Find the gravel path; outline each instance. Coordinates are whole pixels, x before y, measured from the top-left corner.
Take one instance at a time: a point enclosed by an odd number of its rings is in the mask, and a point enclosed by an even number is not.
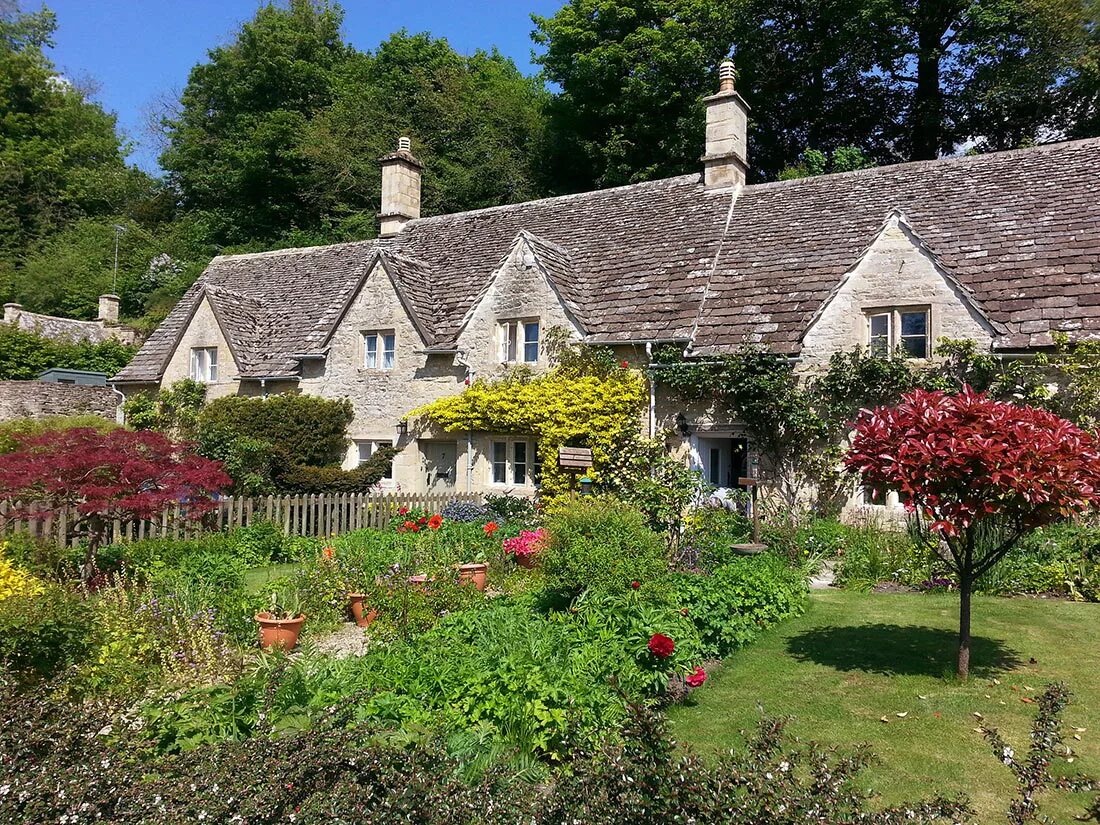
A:
[[[819,590],[828,589],[833,586],[835,578],[835,568],[836,564],[835,560],[827,560],[822,563],[821,569],[810,579],[809,588]]]

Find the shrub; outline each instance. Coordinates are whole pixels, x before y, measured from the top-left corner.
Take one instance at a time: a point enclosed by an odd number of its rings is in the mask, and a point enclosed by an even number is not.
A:
[[[280,472],[275,480],[281,492],[303,494],[326,493],[365,493],[374,490],[392,463],[393,458],[398,451],[391,447],[379,447],[366,462],[351,470],[345,470],[339,467],[325,466],[325,467],[294,465]]]
[[[88,631],[89,617],[80,596],[55,585],[47,585],[42,593],[31,595],[14,595],[0,601],[0,662],[22,679],[50,679],[83,660],[89,646]]]
[[[514,496],[506,493],[499,495],[486,494],[484,501],[490,517],[499,522],[510,525],[531,525],[537,516],[534,503],[530,498]]]
[[[711,571],[735,558],[731,545],[747,542],[751,534],[751,524],[742,513],[717,504],[706,503],[691,512],[688,519],[686,532],[679,548],[676,559],[678,567]]]
[[[214,428],[221,428],[238,435],[266,441],[296,464],[316,467],[337,464],[343,459],[347,443],[345,432],[353,417],[352,404],[346,399],[336,401],[309,395],[283,393],[265,397],[228,396],[214,400],[201,410],[198,419],[199,432]]]
[[[451,501],[439,512],[446,520],[458,522],[484,522],[489,520],[489,509],[474,502],[456,501]]]
[[[98,343],[55,339],[19,327],[14,324],[1,324],[0,329],[0,380],[32,380],[49,368],[59,368],[100,372],[113,376],[128,364],[137,350],[137,346],[124,344],[112,338]]]
[[[803,612],[807,596],[807,586],[801,571],[790,567],[785,560],[774,554],[769,553],[736,560],[716,569],[712,574],[681,573],[672,575],[672,598],[676,606],[686,611],[701,637],[706,657],[723,657],[753,641],[761,631],[781,620]]]
[[[7,541],[0,541],[0,601],[13,596],[32,596],[42,592],[42,583],[25,570],[15,564],[7,558]]]
[[[0,454],[13,452],[23,439],[42,435],[47,432],[83,428],[89,428],[104,432],[118,428],[115,422],[93,414],[82,414],[66,416],[49,416],[39,419],[21,418],[0,423]]]
[[[880,582],[892,582],[913,586],[932,577],[932,556],[928,549],[912,539],[908,533],[895,530],[885,530],[871,523],[867,523],[848,528],[836,573],[836,582],[847,589],[868,590]]]
[[[577,498],[562,506],[545,522],[548,538],[542,555],[549,585],[562,592],[575,594],[584,590],[623,593],[633,581],[638,581],[648,589],[657,587],[660,579],[668,568],[663,537],[650,530],[643,515],[629,506],[613,500]]]

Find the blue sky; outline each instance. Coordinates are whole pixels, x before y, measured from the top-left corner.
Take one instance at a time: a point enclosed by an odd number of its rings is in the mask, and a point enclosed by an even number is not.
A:
[[[190,67],[205,58],[206,49],[230,40],[239,23],[250,18],[261,3],[255,0],[46,0],[46,4],[57,13],[59,26],[51,57],[66,77],[94,82],[98,87],[95,99],[118,116],[121,129],[136,145],[130,160],[150,171],[156,171],[156,148],[145,130],[146,114],[162,96],[176,94],[185,84]],[[371,49],[399,28],[446,37],[456,49],[463,53],[495,45],[525,72],[533,72],[530,13],[552,14],[565,0],[344,0],[346,40],[361,50]],[[23,9],[38,8],[38,0],[23,0]]]

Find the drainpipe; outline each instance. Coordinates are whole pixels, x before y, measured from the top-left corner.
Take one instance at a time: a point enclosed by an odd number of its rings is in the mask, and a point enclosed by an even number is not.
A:
[[[266,378],[260,378],[261,388],[261,398],[267,398],[268,394],[266,388]]]
[[[656,405],[655,380],[651,372],[648,380],[649,388],[648,428],[649,438],[654,438],[656,429]],[[647,364],[652,362],[652,342],[646,342],[646,358]]]
[[[466,442],[466,493],[472,493],[473,469],[473,446],[472,431],[468,430]],[[466,354],[463,350],[458,350],[456,354],[456,361],[462,366],[466,367],[466,375],[464,381],[465,386],[469,386],[474,380],[474,372],[470,364],[465,360]]]
[[[125,412],[123,406],[126,400],[125,395],[117,387],[116,383],[111,383],[110,387],[113,393],[118,396],[119,402],[116,408],[116,412],[115,416],[117,424],[124,425],[125,423]]]

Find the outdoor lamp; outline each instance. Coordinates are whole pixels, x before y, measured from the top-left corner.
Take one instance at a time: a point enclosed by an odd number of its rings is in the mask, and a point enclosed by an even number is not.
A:
[[[593,494],[593,488],[594,484],[593,479],[586,475],[579,478],[580,494],[584,496],[589,496]]]

